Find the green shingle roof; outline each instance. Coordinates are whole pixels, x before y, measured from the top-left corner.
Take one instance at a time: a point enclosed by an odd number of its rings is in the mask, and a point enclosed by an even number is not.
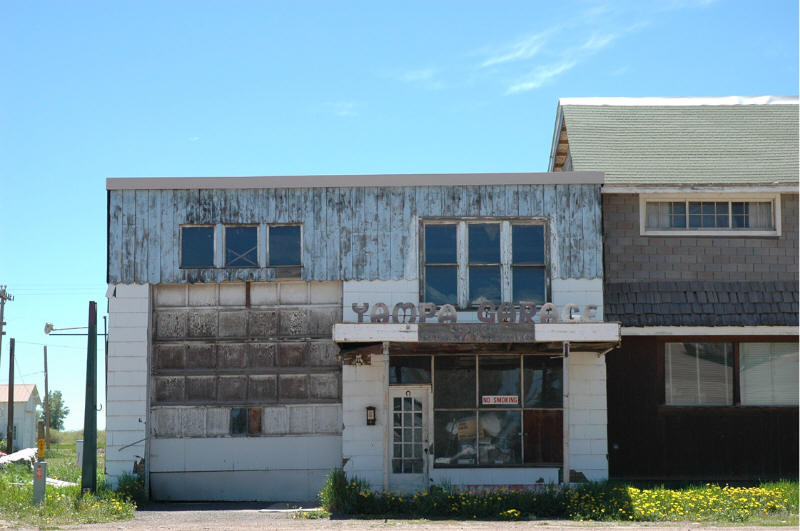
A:
[[[585,100],[564,99],[560,102],[574,171],[604,171],[606,185],[749,184],[761,185],[777,183],[798,183],[798,98],[780,98],[781,103],[759,104],[681,104],[681,99],[674,100],[665,105],[649,104],[641,100],[607,99],[594,98]]]

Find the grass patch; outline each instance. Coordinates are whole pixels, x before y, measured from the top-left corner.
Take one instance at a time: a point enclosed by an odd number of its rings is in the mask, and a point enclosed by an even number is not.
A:
[[[404,496],[397,493],[372,490],[366,482],[357,478],[349,479],[340,468],[330,473],[319,497],[323,509],[332,513],[348,515],[475,519],[520,520],[547,518],[599,521],[742,522],[758,522],[762,524],[798,524],[798,483],[787,481],[761,484],[755,487],[733,487],[711,484],[690,486],[679,489],[657,488],[642,489],[629,485],[610,482],[588,483],[568,488],[553,486],[544,487],[541,491],[511,491],[503,490],[477,493],[455,492],[451,488],[435,486],[428,491]]]
[[[123,493],[114,492],[104,484],[104,451],[98,451],[98,487],[96,495],[82,494],[79,486],[81,473],[80,467],[76,463],[76,454],[75,443],[54,445],[47,451],[48,477],[76,483],[77,486],[57,488],[47,485],[45,502],[39,506],[33,505],[33,472],[28,466],[19,464],[8,466],[0,472],[0,520],[4,520],[16,525],[34,525],[44,529],[65,525],[107,522],[134,518],[137,503]]]

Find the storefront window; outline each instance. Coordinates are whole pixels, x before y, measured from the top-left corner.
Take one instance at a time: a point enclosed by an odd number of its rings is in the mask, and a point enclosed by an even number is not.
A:
[[[430,356],[390,356],[390,384],[429,384],[431,381],[431,360]]]
[[[562,462],[562,367],[563,359],[537,355],[517,356],[487,354],[476,356],[436,356],[434,366],[434,466],[483,466],[487,467],[542,464],[557,465]]]
[[[524,407],[529,408],[561,408],[563,403],[562,377],[563,369],[563,362],[561,358],[553,358],[545,356],[528,355],[524,357],[524,386],[525,392]]]
[[[665,343],[665,370],[666,404],[671,405],[731,405],[733,401],[733,345],[729,343]]]
[[[465,408],[475,408],[476,361],[474,356],[441,356],[435,358],[435,372],[434,407],[450,409]]]

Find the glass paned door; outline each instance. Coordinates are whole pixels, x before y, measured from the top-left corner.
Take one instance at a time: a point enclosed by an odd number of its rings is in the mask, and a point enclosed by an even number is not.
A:
[[[390,392],[389,425],[389,446],[390,460],[389,464],[391,489],[406,492],[417,492],[427,488],[429,444],[428,436],[429,402],[428,397],[431,390],[427,387],[393,387]]]

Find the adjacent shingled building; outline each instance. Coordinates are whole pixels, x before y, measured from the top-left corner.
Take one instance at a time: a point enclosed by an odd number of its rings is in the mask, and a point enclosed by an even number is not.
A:
[[[798,97],[766,97],[750,98],[598,98],[562,99],[558,107],[550,163],[550,171],[604,171],[603,201],[604,273],[605,318],[622,323],[622,347],[606,354],[609,476],[624,479],[732,480],[798,477]]]
[[[558,142],[554,142],[551,157],[551,171],[603,170],[606,185],[635,184],[755,184],[796,183],[798,179],[798,108],[796,97],[764,97],[760,98],[568,98],[560,100],[556,130]]]

